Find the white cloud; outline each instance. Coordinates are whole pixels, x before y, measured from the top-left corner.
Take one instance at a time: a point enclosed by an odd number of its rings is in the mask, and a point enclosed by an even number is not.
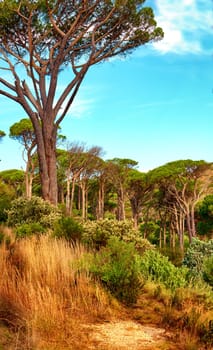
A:
[[[66,115],[75,118],[79,118],[77,119],[90,115],[94,105],[95,105],[95,100],[87,97],[82,94],[80,95],[75,97],[75,98]],[[65,108],[67,100],[65,102],[60,109],[58,116],[59,118]]]
[[[95,103],[96,102],[94,97],[91,98],[91,91],[95,92],[93,91],[97,88],[89,86],[85,86],[80,88],[75,98],[66,115],[70,117],[77,118],[81,118],[90,115],[94,107]],[[69,77],[66,81],[66,78],[64,80],[64,74],[63,76],[63,83],[61,80],[58,84],[57,89],[57,93],[55,99],[55,104],[57,103],[59,96],[63,93],[67,86],[69,82]],[[66,107],[67,102],[69,98],[67,98],[61,107],[58,114],[58,118],[60,116]],[[65,76],[66,77],[66,73]]]
[[[69,115],[76,118],[80,118],[85,116],[86,115],[90,114],[93,104],[94,106],[94,101],[93,99],[85,98],[76,98],[73,103],[68,112],[68,116]]]
[[[156,0],[156,17],[158,25],[163,28],[165,35],[163,40],[153,44],[155,49],[163,53],[172,52],[180,54],[190,53],[197,54],[203,53],[207,50],[203,44],[203,38],[209,36],[209,40],[211,40],[213,36],[213,10],[211,6],[211,0]]]

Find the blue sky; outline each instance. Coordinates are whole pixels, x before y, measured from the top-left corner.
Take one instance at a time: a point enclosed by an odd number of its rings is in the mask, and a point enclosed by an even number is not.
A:
[[[69,142],[83,142],[88,146],[99,146],[103,148],[104,154],[104,159],[111,159],[115,157],[132,159],[138,161],[140,171],[147,171],[173,160],[186,159],[213,161],[213,21],[213,2],[209,0],[147,0],[146,5],[154,8],[158,25],[164,29],[165,37],[161,42],[144,46],[138,49],[130,56],[125,59],[114,59],[91,68],[84,82],[74,103],[62,125],[62,133],[67,136]],[[0,144],[0,170],[24,167],[21,154],[22,148],[17,142],[6,137]],[[10,125],[26,116],[21,108],[9,100],[0,96],[0,129],[8,133]],[[69,73],[67,70],[61,79],[64,84]]]

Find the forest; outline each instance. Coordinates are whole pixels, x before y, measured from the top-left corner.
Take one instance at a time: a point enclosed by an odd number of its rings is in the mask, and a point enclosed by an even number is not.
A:
[[[59,146],[67,146],[57,148],[58,202],[56,206],[42,199],[34,132],[30,120],[24,119],[11,126],[9,136],[22,144],[26,165],[26,170],[9,169],[0,172],[0,218],[1,222],[0,241],[2,278],[0,288],[0,344],[2,349],[62,349],[90,349],[98,345],[99,349],[119,349],[106,338],[107,345],[94,338],[93,325],[101,325],[106,321],[113,325],[113,319],[119,320],[119,332],[124,326],[122,322],[133,322],[130,327],[153,327],[155,332],[161,327],[167,334],[151,345],[142,341],[142,345],[133,344],[135,349],[212,349],[213,269],[213,196],[212,192],[213,164],[204,161],[184,160],[174,161],[144,173],[137,169],[138,164],[136,160],[115,158],[110,160],[103,160],[101,147],[88,147],[82,143],[68,144],[65,136],[58,136]],[[90,332],[86,335],[84,328],[85,322]],[[128,337],[123,344],[128,349]]]

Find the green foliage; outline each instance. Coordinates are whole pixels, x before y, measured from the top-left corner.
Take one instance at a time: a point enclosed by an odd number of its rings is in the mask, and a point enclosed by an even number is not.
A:
[[[7,211],[8,215],[8,226],[19,226],[25,224],[39,223],[42,227],[47,228],[53,228],[54,224],[59,217],[60,214],[57,208],[53,206],[48,202],[44,201],[42,198],[33,196],[30,200],[24,197],[19,198],[14,200],[11,205],[11,208]]]
[[[204,198],[204,199],[198,206],[197,211],[198,221],[197,226],[197,230],[199,235],[205,235],[209,237],[211,237],[213,233],[213,195],[209,195]]]
[[[160,227],[159,224],[153,221],[149,221],[140,225],[139,228],[140,231],[143,236],[144,237],[145,237],[153,244],[159,244],[159,231]]]
[[[165,285],[165,286],[173,291],[178,288],[186,286],[187,283],[186,278],[187,269],[183,268],[178,268],[173,265],[168,259],[168,257],[162,255],[158,252],[154,250],[147,250],[141,258],[141,264],[140,266],[142,274],[146,280],[150,279],[156,282],[159,282]]]
[[[203,268],[203,277],[204,281],[208,283],[209,285],[213,287],[213,255],[209,257],[204,259]]]
[[[30,145],[31,147],[32,142],[35,142],[35,134],[31,120],[27,118],[23,119],[20,120],[20,121],[13,124],[10,128],[10,134],[9,136],[13,139],[18,141],[22,144],[27,148],[29,148]]]
[[[53,235],[58,238],[64,238],[67,240],[75,242],[81,240],[83,231],[83,226],[73,219],[74,218],[68,217],[63,217],[58,220],[58,221],[54,226],[54,231]]]
[[[182,250],[178,247],[172,248],[167,246],[160,249],[161,254],[168,257],[171,262],[176,266],[178,267],[182,266],[183,260],[183,254],[184,254]],[[186,246],[187,243],[186,242],[184,246]]]
[[[28,223],[17,226],[16,231],[16,237],[18,238],[22,238],[32,236],[34,234],[41,234],[45,232],[45,228],[39,223],[33,222],[32,223]]]
[[[32,38],[36,50],[40,55],[41,59],[47,59],[47,48],[55,53],[52,59],[56,60],[58,52],[54,46],[55,42],[60,42],[60,37],[51,22],[51,18],[49,13],[53,13],[54,17],[59,29],[66,33],[70,33],[67,37],[67,48],[73,37],[78,39],[74,47],[70,45],[70,49],[64,55],[61,65],[66,64],[69,60],[73,49],[77,60],[86,55],[93,57],[91,52],[93,49],[91,45],[91,35],[81,35],[82,29],[86,24],[89,28],[92,24],[99,25],[99,31],[96,31],[98,41],[97,48],[100,52],[105,48],[104,53],[99,55],[95,63],[100,61],[100,58],[110,57],[120,53],[130,52],[135,48],[153,40],[158,40],[163,38],[163,30],[157,27],[152,8],[142,6],[144,1],[111,1],[95,2],[91,10],[90,2],[85,2],[82,4],[72,4],[74,2],[60,1],[60,6],[54,1],[50,1],[46,2],[42,0],[17,2],[8,0],[0,2],[0,33],[1,31],[0,43],[4,46],[9,45],[12,53],[17,56],[23,56],[27,54],[26,45],[21,41],[17,41],[16,38],[22,37],[26,43],[28,39],[27,26],[27,17],[31,18]],[[76,11],[89,14],[84,16],[84,22],[78,20],[72,31],[70,31],[71,25],[76,19]],[[108,17],[105,21],[102,20]]]
[[[140,232],[133,228],[133,224],[132,221],[119,221],[115,220],[105,219],[104,220],[94,221],[89,221],[83,224],[84,229],[83,240],[88,244],[96,248],[103,246],[105,246],[107,242],[110,237],[115,236],[122,240],[126,242],[134,242],[135,246],[138,250],[142,252],[146,250],[146,249],[150,249],[154,248],[147,240],[142,238]]]
[[[189,268],[189,278],[195,279],[203,278],[204,266],[204,262],[205,260],[213,255],[213,240],[206,241],[202,241],[198,239],[193,239],[193,240],[192,244],[188,248],[183,261],[183,264]]]
[[[7,184],[0,180],[0,222],[6,222],[7,218],[7,214],[6,209],[7,211],[10,207],[12,199],[14,199],[15,194],[12,188]]]
[[[2,181],[3,182],[12,188],[15,192],[17,196],[22,195],[24,188],[24,180],[25,176],[24,171],[15,169],[8,169],[10,170],[5,170],[0,172],[0,178]]]
[[[183,179],[190,178],[197,174],[203,169],[205,169],[208,165],[209,164],[202,160],[196,161],[188,159],[186,160],[181,160],[170,162],[153,170],[152,169],[149,173],[149,177],[151,182],[162,181],[160,180],[165,181],[165,180],[171,178],[169,179],[177,180],[180,175]]]
[[[120,300],[126,303],[130,304],[136,302],[138,295],[142,285],[142,280],[140,272],[140,268],[139,257],[136,253],[136,251],[133,243],[127,243],[122,241],[117,237],[111,237],[108,241],[106,247],[102,247],[100,251],[96,253],[94,259],[93,263],[91,267],[91,271],[94,275],[94,276],[99,278],[102,282],[111,292],[114,295]]]

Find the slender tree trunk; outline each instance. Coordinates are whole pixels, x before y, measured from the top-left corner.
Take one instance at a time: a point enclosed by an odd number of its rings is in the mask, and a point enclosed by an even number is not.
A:
[[[192,231],[191,222],[190,212],[187,207],[186,217],[186,221],[188,233],[189,240],[190,244],[192,243],[193,233]]]
[[[71,194],[70,203],[70,216],[72,216],[74,199],[75,187],[75,177],[73,177],[72,182]]]
[[[69,215],[70,211],[70,185],[71,181],[69,175],[67,176],[66,187],[66,214]]]
[[[159,247],[161,250],[162,246],[162,228],[160,228],[159,237]]]
[[[98,197],[97,214],[97,219],[100,220],[104,218],[104,197],[105,193],[104,188],[104,182],[102,181],[99,182]]]
[[[78,210],[81,210],[82,206],[82,192],[80,184],[78,186],[78,200],[77,204]]]
[[[30,190],[29,185],[30,187],[29,180],[29,162],[27,161],[25,172],[25,188],[26,198],[28,199],[32,198],[30,196]]]
[[[33,198],[32,197],[32,187],[34,175],[32,171],[31,171],[29,175],[29,193],[28,191],[29,199]]]
[[[85,191],[85,219],[87,222],[88,216],[88,186],[86,186]]]
[[[184,249],[184,239],[185,221],[185,216],[182,211],[178,211],[178,210],[175,206],[174,209],[174,214],[176,230],[178,235],[179,241],[180,249],[183,253]]]
[[[191,209],[191,220],[192,236],[195,237],[196,237],[196,233],[195,218],[195,205],[193,202]]]
[[[120,187],[120,189],[117,194],[118,200],[117,213],[117,217],[118,221],[126,220],[125,219],[125,204],[124,195],[124,191],[122,187]]]
[[[82,199],[82,219],[85,220],[86,218],[86,188],[85,183],[83,180],[81,183]]]
[[[32,160],[31,154],[31,150],[28,150],[27,155],[27,159],[25,173],[25,184],[26,198],[31,199],[32,197],[32,186],[34,175],[34,169],[35,167]]]
[[[163,244],[165,248],[166,246],[166,223],[164,223],[163,228]]]

